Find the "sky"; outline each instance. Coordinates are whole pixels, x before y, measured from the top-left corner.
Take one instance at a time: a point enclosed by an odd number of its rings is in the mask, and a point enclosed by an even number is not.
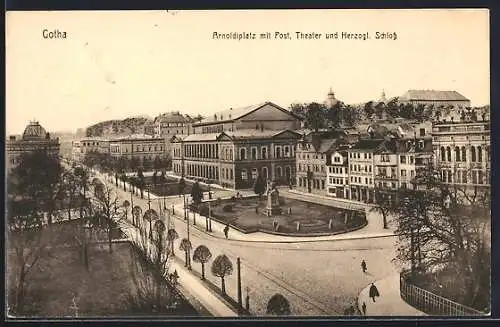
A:
[[[275,10],[219,11],[10,12],[6,16],[6,130],[8,134],[21,134],[30,120],[36,119],[49,131],[73,131],[104,120],[143,115],[155,116],[162,112],[179,111],[183,113],[209,115],[218,111],[270,101],[286,108],[292,103],[323,102],[331,87],[338,99],[348,103],[360,103],[380,98],[383,89],[388,97],[401,95],[408,89],[456,90],[470,99],[473,105],[489,104],[489,12],[485,10]],[[213,40],[213,33],[256,33],[257,40]],[[325,33],[369,33],[369,40],[325,39]],[[44,39],[44,29],[66,31],[66,39]],[[322,33],[322,39],[295,39],[295,32]],[[375,32],[397,33],[397,40],[375,39]],[[290,33],[291,39],[274,39],[275,32]],[[272,39],[259,39],[259,33],[271,32]]]

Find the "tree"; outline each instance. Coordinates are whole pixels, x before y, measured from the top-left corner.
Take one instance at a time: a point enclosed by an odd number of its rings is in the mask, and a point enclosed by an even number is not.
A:
[[[360,118],[358,109],[350,105],[344,105],[342,109],[342,118],[341,123],[342,123],[347,127],[351,127],[355,126],[358,122]]]
[[[192,199],[195,205],[200,205],[203,198],[203,193],[201,188],[198,182],[195,182],[193,185],[192,189],[191,194]]]
[[[125,218],[128,222],[128,209],[130,206],[131,205],[129,201],[128,200],[124,200],[122,204],[123,209],[124,207],[125,213]]]
[[[70,170],[64,170],[62,178],[63,178],[63,191],[67,200],[67,205],[68,219],[71,220],[72,216],[72,212],[73,206],[80,199],[78,195],[79,188],[78,184],[78,180],[74,173],[74,171]]]
[[[137,205],[132,208],[133,225],[137,227],[140,223],[140,219],[142,215],[142,208],[139,206]]]
[[[141,196],[141,199],[143,199],[143,193],[145,185],[145,178],[142,169],[139,169],[137,175],[138,180],[138,184],[137,186],[139,187]]]
[[[488,279],[490,267],[486,253],[484,232],[488,225],[491,215],[490,211],[491,203],[489,196],[479,196],[479,202],[466,200],[467,196],[461,195],[458,187],[446,185],[437,180],[435,172],[425,176],[421,176],[413,190],[400,190],[398,196],[400,200],[396,211],[397,231],[399,243],[398,248],[398,259],[404,263],[409,262],[413,279],[427,276],[430,271],[435,276],[441,271],[450,271],[454,277],[457,296],[454,300],[466,305],[476,307],[485,301],[480,295],[487,294],[489,287]]]
[[[268,300],[267,311],[266,309],[267,314],[276,315],[280,316],[283,315],[289,315],[291,314],[290,305],[287,299],[282,295],[278,293],[274,295],[273,295],[269,301]]]
[[[210,251],[206,246],[202,245],[199,245],[195,250],[193,254],[193,260],[196,262],[201,263],[202,269],[202,275],[201,279],[204,280],[205,278],[205,272],[204,265],[211,259],[212,255]]]
[[[222,291],[225,295],[226,292],[225,287],[225,276],[231,275],[233,271],[233,268],[232,263],[228,257],[223,254],[216,257],[212,264],[211,269],[213,275],[221,278],[221,283]]]
[[[39,202],[47,214],[48,224],[52,223],[54,213],[57,205],[61,203],[64,187],[62,175],[63,170],[58,158],[53,157],[44,151],[36,151],[28,153],[24,153],[20,156],[18,164],[8,176],[11,182],[10,189],[17,194],[18,197]]]
[[[305,117],[306,109],[306,104],[294,103],[290,105],[289,110],[295,115],[302,119],[306,118]]]
[[[102,183],[99,179],[95,178],[92,183],[94,188],[94,198],[96,202],[97,223],[100,228],[106,233],[108,240],[109,252],[112,253],[112,238],[113,232],[117,227],[117,223],[120,219],[116,213],[120,206],[118,197],[111,187],[106,184]]]
[[[138,170],[140,167],[140,160],[136,157],[132,157],[129,162],[130,169],[133,171]]]
[[[190,267],[190,252],[192,248],[192,246],[191,242],[187,238],[183,238],[181,241],[179,248],[183,251],[185,252],[185,267]]]
[[[383,219],[383,228],[386,229],[388,228],[388,224],[387,219],[390,213],[394,212],[395,208],[395,198],[396,194],[384,194],[382,189],[376,185],[375,192],[375,206],[372,207],[371,211],[377,212],[381,214]]]
[[[12,253],[8,257],[8,265],[13,268],[13,280],[9,282],[13,287],[14,294],[9,298],[14,300],[12,304],[9,300],[12,313],[18,315],[23,315],[25,303],[26,289],[29,282],[30,273],[39,263],[41,258],[47,254],[48,247],[53,238],[48,234],[58,226],[56,225],[50,225],[44,229],[43,209],[40,203],[31,199],[27,199],[14,201],[12,197],[8,197],[7,209],[8,229],[6,234],[7,238],[7,254]],[[58,234],[56,231],[53,236]]]
[[[152,225],[153,221],[154,221],[158,220],[159,216],[157,212],[153,209],[150,209],[146,210],[143,217],[144,221],[147,221],[149,224],[149,234],[152,239],[153,234],[153,230]]]
[[[184,178],[181,178],[178,183],[178,194],[181,195],[184,193],[184,190],[186,186],[186,182],[185,182]]]
[[[374,105],[373,101],[368,101],[364,106],[364,110],[366,117],[370,118],[374,113],[375,112]]]
[[[130,272],[135,287],[128,298],[129,305],[131,310],[136,312],[163,313],[172,312],[176,308],[177,297],[174,288],[168,281],[169,270],[171,255],[170,248],[165,246],[167,240],[165,232],[166,228],[164,224],[161,220],[156,220],[153,230],[153,238],[151,239],[141,233],[132,243],[131,249],[132,259]]]
[[[179,238],[179,236],[175,229],[169,229],[167,232],[167,239],[169,247],[170,247],[172,256],[175,256],[174,249],[174,241]]]
[[[305,127],[312,129],[317,132],[320,129],[326,127],[326,109],[324,105],[314,102],[307,105],[305,115]]]
[[[259,195],[259,198],[265,193],[266,189],[266,183],[260,173],[257,177],[256,181],[255,181],[253,189],[255,193]]]
[[[157,171],[155,170],[152,176],[152,182],[155,187],[156,187],[157,183]]]

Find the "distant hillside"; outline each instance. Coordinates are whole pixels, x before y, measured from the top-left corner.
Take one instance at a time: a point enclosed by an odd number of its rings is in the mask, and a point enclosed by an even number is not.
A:
[[[91,126],[87,127],[86,132],[86,137],[91,137],[111,135],[126,135],[140,133],[144,133],[144,125],[148,118],[144,117],[131,117],[121,120],[111,120],[100,122]]]

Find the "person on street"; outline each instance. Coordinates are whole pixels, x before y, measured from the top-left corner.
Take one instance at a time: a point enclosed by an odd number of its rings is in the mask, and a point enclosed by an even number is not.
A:
[[[224,234],[226,239],[228,238],[229,224],[227,224],[224,229]]]
[[[366,315],[366,304],[363,300],[362,307],[362,311],[363,315],[367,316]]]
[[[380,294],[376,286],[372,283],[369,290],[369,297],[372,298],[373,302],[377,302],[375,300],[375,298],[380,296]]]
[[[366,262],[365,263],[364,258],[361,263],[361,268],[362,266],[363,273],[366,273],[367,269]]]

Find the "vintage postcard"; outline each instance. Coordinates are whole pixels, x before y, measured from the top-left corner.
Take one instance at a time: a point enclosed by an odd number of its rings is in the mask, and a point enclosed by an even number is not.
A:
[[[489,11],[478,9],[414,10],[264,10],[7,12],[6,23],[6,313],[9,318],[93,318],[282,317],[467,316],[490,316],[491,288],[491,189]]]

